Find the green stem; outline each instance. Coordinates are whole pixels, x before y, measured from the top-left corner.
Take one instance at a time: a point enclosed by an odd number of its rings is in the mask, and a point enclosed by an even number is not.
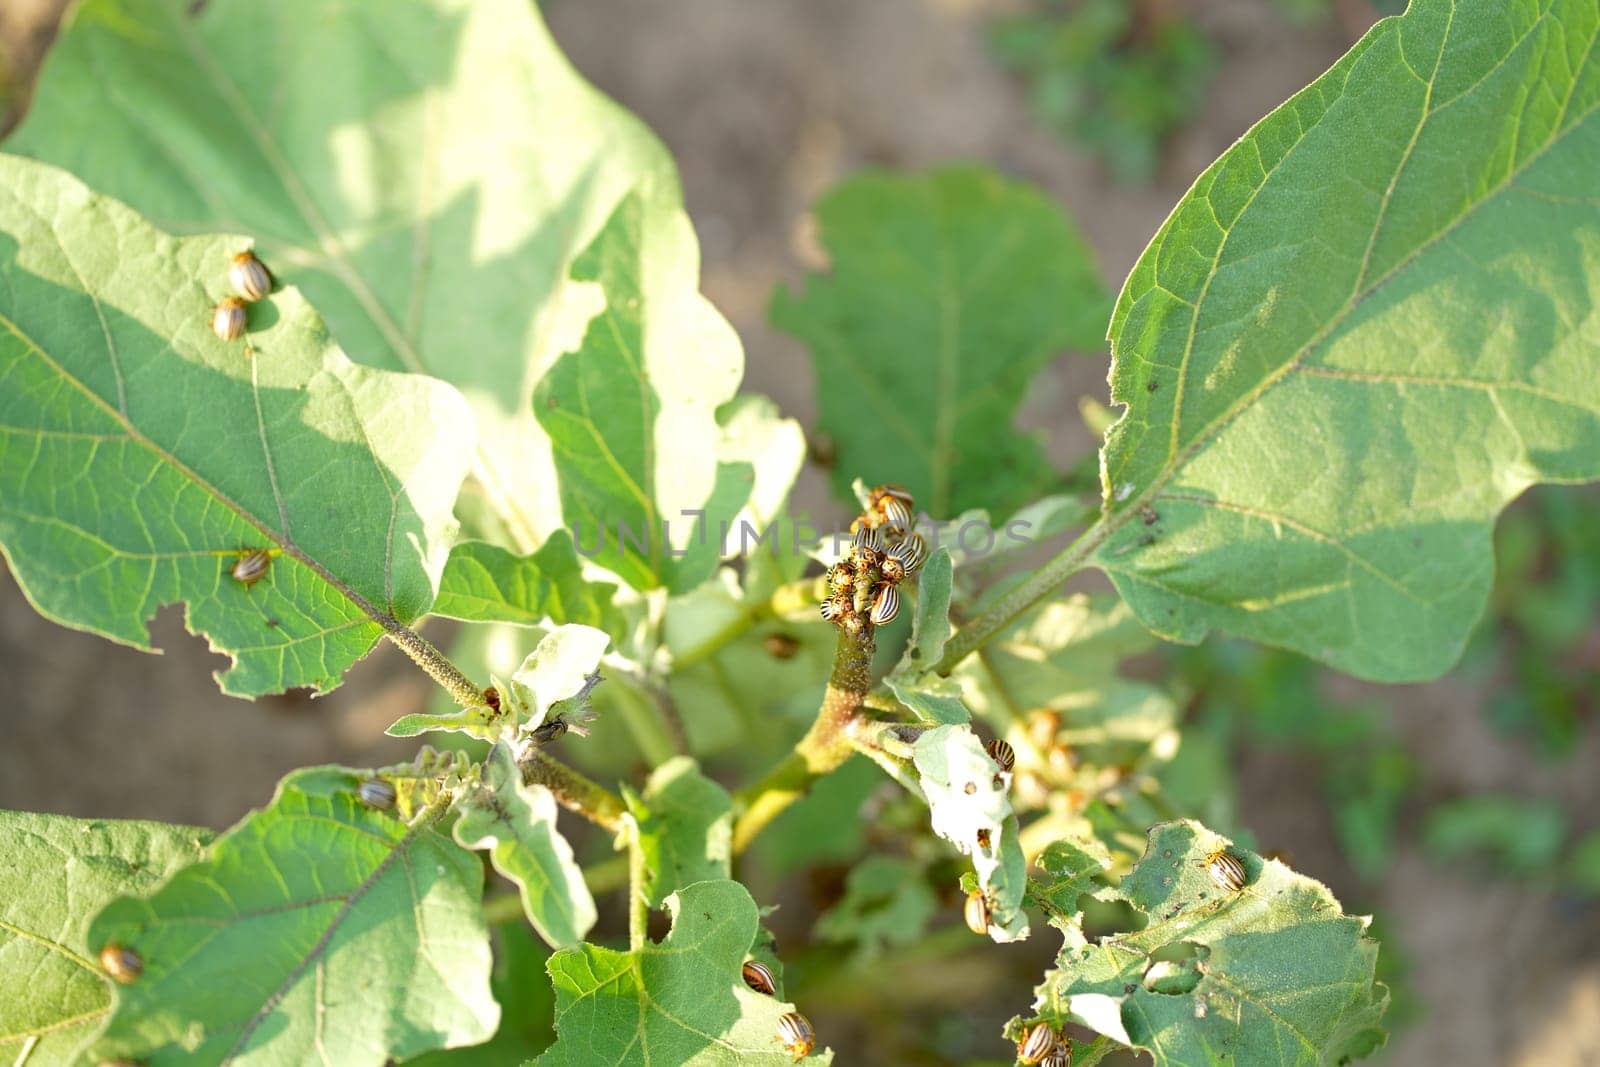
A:
[[[686,740],[680,732],[670,729],[671,720],[663,703],[636,689],[635,685],[643,686],[651,684],[640,680],[618,685],[612,693],[616,710],[643,757],[653,766],[658,766],[677,755],[687,752]]]
[[[620,797],[536,748],[523,759],[521,767],[525,783],[544,785],[551,790],[558,802],[568,809],[613,832],[620,830],[626,807]]]
[[[871,687],[871,670],[874,645],[870,626],[860,637],[840,630],[830,681],[815,720],[806,735],[797,742],[792,752],[759,781],[736,794],[735,802],[739,815],[734,826],[733,851],[741,853],[772,820],[803,796],[813,782],[842,765],[853,752],[848,731],[856,723],[865,698]]]
[[[629,930],[630,950],[637,952],[642,948],[646,939],[648,920],[648,906],[644,891],[645,865],[643,848],[635,825],[630,835],[628,859],[629,887]]]
[[[673,670],[680,670],[707,659],[763,621],[814,608],[821,598],[818,578],[807,578],[779,586],[768,599],[749,606],[720,629],[695,646],[674,657]]]
[[[1105,518],[1093,525],[1020,585],[1003,596],[978,618],[961,627],[946,645],[945,654],[935,669],[939,674],[948,675],[962,660],[1011,625],[1017,618],[1050,595],[1081,569],[1125,519]]]
[[[376,619],[384,628],[389,639],[451,695],[459,706],[468,708],[484,704],[483,691],[477,686],[438,649],[419,634],[385,613],[377,613]]]

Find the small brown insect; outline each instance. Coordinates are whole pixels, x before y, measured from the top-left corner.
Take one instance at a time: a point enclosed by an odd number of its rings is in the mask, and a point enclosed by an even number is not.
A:
[[[1070,1041],[1064,1035],[1060,1041],[1040,1062],[1040,1067],[1071,1067],[1072,1057],[1072,1049]]]
[[[1046,1059],[1056,1048],[1058,1044],[1056,1034],[1049,1024],[1041,1021],[1024,1034],[1023,1039],[1019,1042],[1017,1057],[1020,1062],[1031,1067],[1044,1063]]]
[[[879,589],[873,602],[869,618],[873,624],[879,626],[886,625],[898,616],[899,608],[899,599],[897,591],[893,585],[883,585]]]
[[[990,829],[986,827],[980,827],[976,833],[976,839],[979,849],[987,853],[990,848],[992,838]]]
[[[247,304],[242,300],[233,296],[223,298],[213,309],[211,323],[212,330],[221,340],[231,342],[243,335],[248,321]]]
[[[141,956],[131,948],[112,942],[100,949],[99,958],[100,965],[107,975],[120,984],[130,984],[139,978],[143,971],[144,965]]]
[[[764,963],[756,960],[747,960],[742,967],[742,977],[747,986],[756,992],[770,996],[776,996],[777,990],[775,975]]]
[[[531,739],[536,744],[543,745],[551,743],[561,738],[569,730],[569,723],[562,717],[558,715],[542,723],[531,732]]]
[[[797,1062],[809,1055],[815,1046],[815,1034],[810,1022],[802,1015],[796,1012],[789,1012],[780,1017],[777,1024],[777,1034]]]
[[[846,561],[841,561],[830,568],[827,574],[827,585],[830,590],[837,591],[850,588],[854,583],[855,577],[854,568]]]
[[[766,651],[775,658],[782,660],[788,660],[793,658],[799,650],[800,642],[791,635],[783,633],[771,633],[764,638],[763,645]]]
[[[974,890],[967,895],[964,905],[963,912],[966,924],[972,932],[980,936],[986,936],[992,919],[991,908],[986,894],[981,890]]]
[[[1013,747],[1003,739],[995,738],[988,742],[984,748],[1002,772],[1009,772],[1015,764],[1015,753]]]
[[[1205,865],[1206,871],[1216,885],[1227,892],[1238,892],[1243,890],[1248,882],[1248,874],[1242,862],[1226,849],[1219,849],[1206,858]]]
[[[358,787],[357,795],[362,804],[376,810],[385,811],[393,808],[397,800],[396,789],[392,783],[380,778],[369,778],[363,780]]]
[[[245,554],[234,563],[230,571],[231,577],[248,588],[266,576],[272,561],[272,553],[266,549],[255,549]]]
[[[245,250],[233,256],[229,272],[230,281],[239,296],[248,301],[258,301],[270,294],[273,284],[272,275],[261,260],[254,254],[253,250]]]
[[[501,698],[497,688],[493,686],[485,687],[483,694],[483,698],[485,705],[495,712],[501,711]]]

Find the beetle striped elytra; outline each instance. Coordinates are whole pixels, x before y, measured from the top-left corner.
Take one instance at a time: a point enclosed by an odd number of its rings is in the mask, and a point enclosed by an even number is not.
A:
[[[797,1012],[789,1012],[780,1017],[777,1023],[778,1038],[783,1042],[797,1062],[809,1055],[815,1046],[815,1033],[808,1019]]]
[[[1063,1035],[1056,1046],[1040,1061],[1040,1067],[1071,1067],[1072,1057],[1072,1049],[1070,1041]]]
[[[777,990],[775,975],[767,965],[757,960],[748,960],[742,965],[741,974],[746,985],[756,992],[770,996],[776,996]]]
[[[1228,892],[1238,892],[1243,890],[1248,882],[1248,874],[1241,860],[1224,848],[1211,853],[1206,859],[1204,866],[1212,881],[1220,888]]]
[[[1020,1063],[1031,1066],[1042,1064],[1057,1046],[1058,1042],[1054,1031],[1047,1022],[1040,1021],[1025,1033],[1023,1039],[1019,1042],[1017,1056]]]
[[[120,984],[130,984],[139,978],[143,971],[144,965],[141,956],[132,949],[114,942],[106,944],[99,952],[100,965],[107,975]]]
[[[1013,747],[1003,739],[996,738],[986,743],[985,749],[1002,772],[1009,772],[1015,764],[1015,753]]]
[[[927,558],[927,546],[922,536],[914,531],[908,531],[901,540],[887,550],[887,555],[901,563],[908,574],[917,571]]]
[[[211,316],[211,328],[219,339],[228,342],[238,339],[245,331],[248,321],[247,305],[242,299],[232,296],[223,298],[213,309]]]
[[[880,587],[872,604],[869,619],[876,626],[886,625],[898,616],[899,610],[899,596],[894,586],[886,584]]]
[[[244,250],[234,255],[230,264],[229,275],[230,281],[238,295],[247,301],[259,301],[269,294],[273,286],[272,275],[265,265],[255,254],[253,250]]]
[[[272,562],[272,552],[267,549],[255,549],[247,552],[234,563],[230,570],[230,574],[233,579],[248,588],[266,576]]]
[[[386,811],[393,808],[397,799],[397,793],[393,784],[385,779],[375,777],[364,779],[358,786],[357,795],[362,804],[375,810]]]

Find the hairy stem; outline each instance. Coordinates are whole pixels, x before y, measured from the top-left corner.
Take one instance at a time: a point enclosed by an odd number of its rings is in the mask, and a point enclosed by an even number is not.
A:
[[[646,939],[648,923],[648,904],[644,893],[645,863],[643,849],[636,824],[630,835],[628,849],[629,935],[630,949],[636,953],[642,948]]]
[[[1087,530],[1020,585],[1000,598],[982,615],[961,627],[946,645],[944,656],[935,669],[940,675],[947,675],[966,657],[1004,630],[1020,616],[1050,595],[1085,566],[1088,560],[1122,523],[1118,520],[1102,519]]]
[[[521,762],[523,780],[530,784],[540,784],[548,787],[561,805],[604,828],[614,832],[621,828],[626,808],[619,796],[535,748]]]
[[[840,631],[830,679],[815,721],[791,753],[762,779],[735,795],[736,810],[741,811],[734,825],[733,851],[740,852],[778,815],[803,796],[813,782],[842,765],[853,752],[848,731],[858,719],[865,698],[871,687],[871,668],[874,645],[870,627],[860,637]]]
[[[418,633],[387,614],[379,613],[375,618],[384,628],[389,639],[441,686],[462,708],[472,707],[484,703],[483,690],[477,686],[436,647]]]

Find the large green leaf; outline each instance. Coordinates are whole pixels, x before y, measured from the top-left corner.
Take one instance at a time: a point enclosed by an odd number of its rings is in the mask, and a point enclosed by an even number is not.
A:
[[[612,499],[632,481],[647,497],[635,507],[687,529],[679,511],[703,506],[718,480],[716,407],[733,396],[743,365],[739,341],[697,290],[698,254],[669,154],[639,121],[590,87],[569,65],[528,0],[424,0],[399,4],[329,4],[319,1],[84,0],[71,13],[44,69],[31,114],[15,137],[16,150],[57,162],[175,230],[249,232],[278,276],[304,288],[344,347],[363,363],[437,375],[466,393],[481,427],[474,470],[485,504],[520,551],[530,551],[554,530],[581,520],[585,545],[596,537],[584,502]],[[568,350],[596,351],[610,339],[633,360],[596,369],[585,384],[629,403],[609,411],[570,411],[603,440],[585,448],[618,448],[619,466],[588,466],[558,437],[555,454],[530,405],[535,386]],[[656,550],[625,564],[628,579],[651,586],[665,581],[668,561],[656,528]],[[575,404],[579,384],[568,378],[554,396],[561,405]],[[592,273],[580,264],[597,256],[628,273]],[[632,512],[602,515],[612,537]],[[611,329],[626,320],[637,334],[614,338]]]
[[[1066,349],[1099,350],[1108,303],[1087,246],[1062,210],[1039,193],[981,168],[955,165],[913,177],[873,172],[853,178],[828,194],[815,206],[832,273],[811,276],[799,296],[780,289],[772,302],[772,322],[809,345],[818,381],[819,427],[836,445],[835,489],[849,499],[852,478],[904,484],[929,513],[943,517],[978,505],[1003,512],[1037,497],[1054,479],[1037,439],[1018,433],[1012,423],[1029,384],[1046,363]]]
[[[0,977],[0,1060],[39,1067],[79,1064],[85,1047],[110,1014],[112,994],[85,936],[91,917],[118,895],[147,893],[174,871],[199,859],[212,834],[208,830],[146,822],[92,821],[23,812],[0,812]]]
[[[503,741],[494,745],[482,766],[482,780],[478,788],[470,790],[462,801],[462,812],[453,829],[454,839],[465,848],[489,850],[495,869],[518,885],[525,914],[543,939],[554,948],[577,945],[593,926],[597,917],[596,906],[569,844],[556,827],[557,806],[553,793],[543,785],[525,783],[509,745]]]
[[[143,958],[144,973],[136,982],[119,987],[115,1015],[95,1051],[105,1058],[136,1058],[148,1064],[380,1064],[430,1049],[483,1042],[495,1032],[499,1012],[489,990],[490,951],[481,908],[482,868],[475,858],[423,822],[410,826],[390,813],[369,809],[356,798],[360,773],[328,766],[298,771],[283,780],[270,806],[253,814],[215,843],[207,860],[183,869],[148,899],[118,899],[89,928],[91,951],[113,942],[131,948]]]
[[[1123,901],[1137,909],[1143,928],[1089,942],[1075,926],[1066,926],[1067,941],[1039,993],[1036,1009],[1055,1023],[1078,1022],[1151,1054],[1157,1067],[1207,1067],[1214,1064],[1338,1064],[1366,1054],[1384,1042],[1380,1022],[1389,994],[1373,977],[1378,945],[1364,935],[1368,919],[1347,917],[1325,887],[1282,866],[1231,847],[1247,873],[1247,886],[1232,894],[1219,889],[1205,870],[1209,856],[1229,844],[1195,822],[1174,822],[1152,827],[1144,857],[1117,889],[1098,892],[1100,899]],[[1085,874],[1097,873],[1098,862],[1082,856],[1062,858],[1084,862]]]
[[[1592,191],[1600,165],[1599,11],[1590,0],[1514,0],[1491,4],[1415,0],[1405,16],[1380,22],[1341,62],[1255,127],[1196,182],[1133,270],[1113,318],[1112,398],[1129,409],[1108,434],[1103,460],[1109,536],[1095,557],[1146,624],[1173,640],[1194,641],[1214,627],[1302,651],[1360,676],[1396,681],[1438,675],[1454,661],[1483,606],[1491,582],[1490,525],[1504,504],[1532,483],[1600,477],[1600,357],[1595,340],[1600,279],[1600,205]]]
[[[327,690],[396,621],[407,624],[429,608],[454,528],[450,513],[471,452],[470,412],[452,388],[427,378],[357,368],[330,341],[322,322],[294,289],[279,292],[251,312],[254,325],[245,342],[223,343],[208,329],[208,310],[227,287],[228,260],[244,240],[221,236],[174,239],[52,166],[0,156],[0,544],[29,599],[48,617],[136,646],[149,648],[147,621],[164,604],[187,602],[187,625],[235,660],[219,680],[227,692],[250,696],[301,685]],[[268,574],[250,588],[232,579],[229,570],[249,548],[275,552]]]
[[[653,771],[642,797],[624,786],[624,798],[636,823],[644,864],[640,890],[649,906],[657,907],[673,892],[693,883],[730,877],[733,800],[721,786],[702,775],[692,759],[678,756]]]
[[[501,622],[534,626],[546,621],[601,626],[604,620],[604,610],[616,587],[586,581],[569,533],[557,530],[535,553],[520,556],[499,546],[481,541],[467,541],[453,547],[441,577],[438,596],[432,608],[432,614],[474,622]]]
[[[706,881],[686,887],[665,900],[674,924],[666,939],[627,953],[591,945],[560,951],[547,964],[555,986],[558,1041],[537,1060],[539,1067],[645,1067],[652,1064],[698,1065],[702,1067],[786,1067],[794,1062],[777,1036],[777,1019],[794,1006],[750,990],[740,977],[741,964],[749,957],[758,932],[758,909],[746,889],[734,881]],[[832,1063],[832,1054],[823,1050],[805,1062]]]

